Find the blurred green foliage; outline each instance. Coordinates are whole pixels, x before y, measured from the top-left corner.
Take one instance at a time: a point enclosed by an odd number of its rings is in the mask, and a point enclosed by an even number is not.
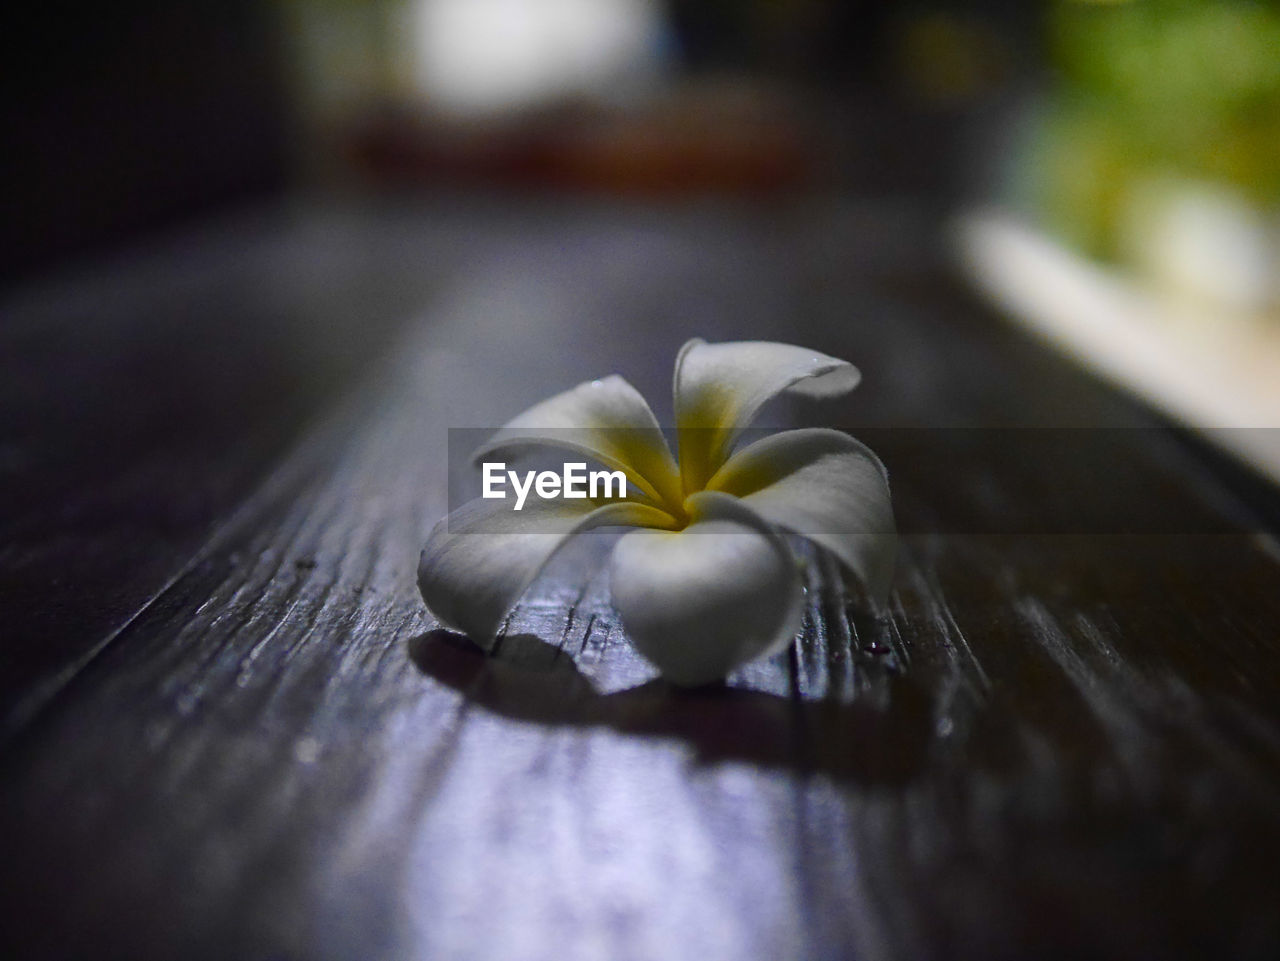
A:
[[[1050,34],[1056,80],[1033,157],[1040,209],[1054,229],[1074,244],[1100,256],[1115,256],[1118,218],[1137,183],[1150,176],[1175,176],[1229,185],[1253,202],[1266,206],[1280,202],[1280,4],[1247,0],[1130,0],[1123,2],[1060,0],[1053,9]]]

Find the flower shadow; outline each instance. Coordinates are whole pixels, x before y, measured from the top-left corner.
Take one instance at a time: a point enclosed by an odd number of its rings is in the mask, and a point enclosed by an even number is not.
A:
[[[459,692],[484,709],[509,718],[551,726],[608,728],[628,735],[678,740],[691,746],[701,762],[737,761],[807,773],[815,773],[862,785],[890,786],[908,783],[923,766],[933,730],[933,701],[922,685],[901,674],[885,675],[868,693],[851,701],[811,700],[719,684],[687,690],[656,679],[613,693],[599,693],[569,655],[531,634],[507,635],[496,657],[486,655],[463,636],[438,628],[408,640],[409,658],[423,674]]]

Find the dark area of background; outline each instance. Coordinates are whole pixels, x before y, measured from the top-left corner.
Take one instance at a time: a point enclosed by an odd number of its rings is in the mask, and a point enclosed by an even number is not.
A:
[[[10,279],[186,219],[283,190],[289,181],[290,114],[279,25],[270,5],[236,0],[174,4],[128,0],[119,4],[27,4],[7,28],[1,164],[5,201],[1,243],[4,275]]]
[[[289,39],[281,6],[243,0],[172,4],[134,1],[103,6],[27,5],[7,33],[1,166],[6,214],[0,221],[3,279],[11,281],[167,226],[300,187],[299,104],[289,81]],[[968,100],[933,105],[912,97],[895,57],[904,21],[923,11],[977,24],[1000,42],[1000,67],[1023,77],[1034,75],[1040,50],[1040,5],[999,1],[916,4],[818,2],[787,7],[800,12],[767,29],[743,14],[752,4],[673,0],[666,11],[677,40],[679,70],[690,76],[725,70],[797,82],[835,130],[878,128],[877,145],[835,173],[842,187],[860,194],[953,193],[961,187],[955,153],[980,105]]]

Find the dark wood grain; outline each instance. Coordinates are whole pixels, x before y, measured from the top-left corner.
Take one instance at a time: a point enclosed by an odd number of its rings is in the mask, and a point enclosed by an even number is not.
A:
[[[675,210],[518,206],[472,209],[466,252],[435,272],[377,373],[314,421],[180,571],[22,724],[1,761],[6,939],[19,957],[224,958],[1270,958],[1280,953],[1280,579],[1280,548],[1266,525],[1274,494],[1236,481],[1159,422],[1002,326],[947,275],[932,246],[933,226],[907,206]],[[886,431],[942,427],[1102,429],[1112,473],[1075,496],[1107,507],[1088,524],[1038,523],[1060,464],[1033,443],[1025,457],[961,448],[953,431],[887,453],[905,540],[888,617],[870,620],[839,589],[829,558],[805,550],[805,628],[791,651],[741,670],[723,688],[672,690],[628,646],[599,571],[608,536],[585,538],[559,557],[519,605],[492,659],[436,626],[414,589],[415,560],[428,529],[446,508],[446,429],[493,425],[554,390],[617,369],[669,414],[669,364],[680,341],[692,335],[787,339],[851,358],[865,370],[864,387],[829,409],[800,408],[775,415]],[[445,247],[465,229],[408,206],[383,228]],[[1136,531],[1110,524],[1129,507],[1145,519]]]
[[[348,207],[249,211],[117,256],[116,261],[11,291],[0,307],[0,423],[0,594],[5,640],[0,656],[0,741],[19,729],[74,672],[177,576],[313,417],[337,404],[429,299],[442,274],[464,258],[478,231],[460,225],[458,210],[438,204],[428,230],[419,223]]]

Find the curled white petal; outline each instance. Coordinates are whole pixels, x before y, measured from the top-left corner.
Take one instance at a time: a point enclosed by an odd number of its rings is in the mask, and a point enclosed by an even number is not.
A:
[[[625,535],[615,547],[611,564],[612,600],[635,647],[673,683],[690,686],[716,681],[744,662],[776,651],[793,638],[802,621],[802,590],[793,557],[782,538],[729,496],[700,492],[687,501],[697,520],[680,532],[636,531]]]
[[[742,503],[767,521],[803,535],[831,551],[862,584],[874,605],[886,601],[893,569],[897,543],[887,473],[878,458],[861,443],[839,431],[824,429],[802,429],[771,435],[734,453],[710,481],[708,487],[740,498]]]
[[[623,472],[645,494],[659,503],[678,504],[682,496],[676,463],[648,404],[633,386],[617,374],[586,382],[537,404],[508,422],[474,454],[475,461],[486,459],[499,452],[528,447],[551,447],[582,454]]]
[[[490,647],[512,607],[555,551],[574,533],[601,526],[668,526],[671,518],[655,508],[629,500],[601,505],[589,500],[542,500],[529,503],[521,512],[512,511],[505,502],[477,501],[469,503],[436,524],[422,553],[418,570],[418,587],[430,611],[447,627],[460,631],[485,648]]]
[[[686,493],[697,492],[722,464],[739,432],[751,422],[762,405],[786,389],[815,397],[836,397],[855,388],[861,375],[849,362],[796,346],[762,341],[748,341],[710,344],[695,338],[684,345],[677,357],[674,382],[675,423],[679,432],[679,463]]]

